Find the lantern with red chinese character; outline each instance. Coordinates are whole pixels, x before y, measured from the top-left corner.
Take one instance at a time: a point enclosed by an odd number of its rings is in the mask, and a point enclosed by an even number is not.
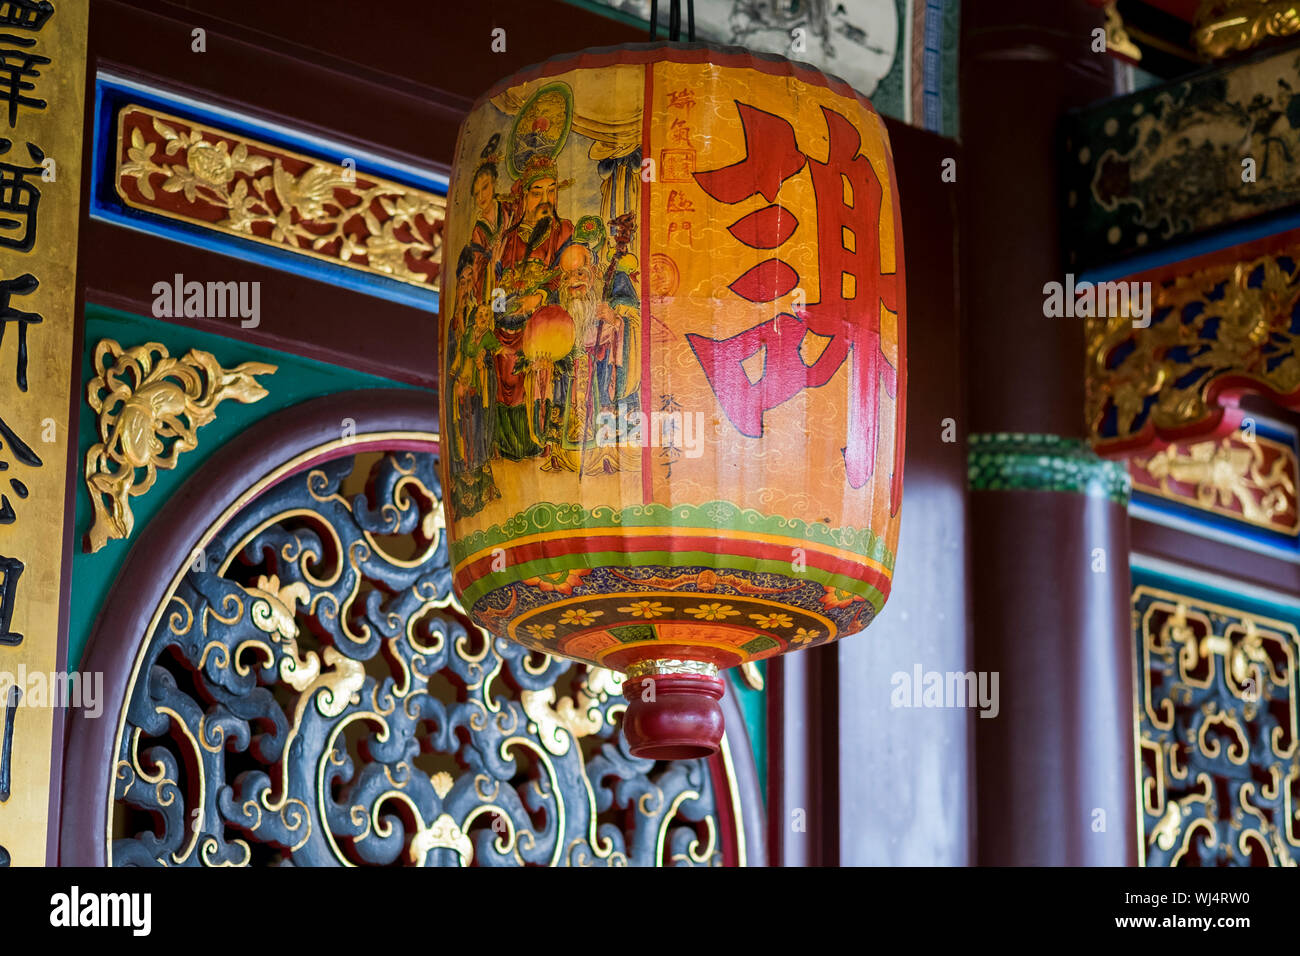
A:
[[[722,737],[720,670],[851,635],[871,622],[889,592],[899,525],[906,365],[904,270],[898,195],[885,126],[868,102],[847,85],[805,66],[732,48],[649,44],[559,57],[505,80],[476,105],[460,131],[449,197],[441,299],[443,479],[456,592],[470,617],[489,632],[552,654],[623,672],[629,704],[623,727],[634,755],[671,759],[711,754]]]

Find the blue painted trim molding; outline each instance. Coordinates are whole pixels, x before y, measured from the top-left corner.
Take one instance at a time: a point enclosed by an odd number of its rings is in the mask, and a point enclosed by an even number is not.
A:
[[[335,141],[265,123],[247,115],[145,85],[107,72],[98,72],[95,79],[90,215],[95,219],[393,301],[434,314],[438,308],[438,292],[402,282],[210,230],[126,206],[116,193],[114,180],[117,113],[129,102],[167,112],[178,116],[332,162],[354,159],[359,175],[370,174],[441,195],[447,194],[447,176],[399,163]]]
[[[1300,210],[1290,209],[1258,217],[1243,224],[1230,227],[1190,240],[1170,245],[1149,253],[1127,257],[1117,261],[1083,271],[1077,280],[1095,283],[1124,279],[1156,269],[1291,231],[1300,227]]]

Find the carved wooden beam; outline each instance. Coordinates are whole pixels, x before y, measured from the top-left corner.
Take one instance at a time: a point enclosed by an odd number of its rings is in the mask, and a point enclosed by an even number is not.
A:
[[[1210,57],[1222,57],[1252,48],[1273,38],[1290,36],[1300,33],[1300,4],[1292,0],[1203,0],[1196,17],[1193,37],[1198,50]]]
[[[1082,274],[1105,267],[1110,275],[1118,271],[1111,264],[1133,257],[1180,256],[1174,247],[1194,240],[1223,247],[1242,239],[1209,235],[1230,227],[1262,234],[1259,217],[1269,216],[1287,220],[1270,230],[1275,233],[1296,226],[1296,206],[1300,199],[1300,115],[1291,91],[1300,90],[1300,50],[1288,49],[1276,55],[1197,74],[1188,79],[1140,90],[1069,115],[1064,123],[1061,175],[1062,231],[1067,269]]]
[[[307,155],[194,119],[131,103],[117,110],[113,179],[116,194],[131,211],[222,235],[223,239],[261,246],[431,290],[438,288],[445,203],[444,197],[358,170],[356,159]]]
[[[1165,270],[1129,276],[1125,282],[1151,283],[1152,312],[1146,328],[1125,314],[1088,318],[1086,337],[1085,403],[1088,428],[1095,449],[1106,456],[1152,452],[1173,441],[1216,439],[1234,430],[1242,419],[1236,403],[1243,394],[1262,394],[1286,408],[1300,408],[1300,233],[1289,233],[1260,250],[1259,245],[1237,251],[1238,258],[1213,257],[1189,263],[1180,271]]]

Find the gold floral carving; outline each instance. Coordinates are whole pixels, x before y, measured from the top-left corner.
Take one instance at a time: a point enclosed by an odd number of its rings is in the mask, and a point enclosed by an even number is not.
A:
[[[1197,425],[1217,423],[1216,389],[1230,376],[1235,389],[1244,385],[1289,401],[1300,389],[1300,336],[1291,331],[1292,313],[1300,296],[1300,243],[1249,261],[1217,265],[1182,276],[1153,288],[1153,313],[1149,327],[1137,328],[1128,314],[1087,319],[1086,412],[1093,444],[1102,452],[1132,449]],[[1114,432],[1102,428],[1108,416],[1114,417]]]
[[[151,343],[126,349],[108,338],[99,342],[93,356],[94,377],[87,387],[87,402],[96,416],[99,441],[88,450],[85,462],[86,483],[94,509],[94,521],[86,536],[85,549],[95,553],[111,540],[129,537],[135,523],[129,500],[144,494],[154,485],[158,469],[174,469],[181,454],[197,447],[197,429],[213,420],[219,403],[230,398],[245,404],[260,400],[268,393],[255,376],[275,373],[277,366],[249,361],[229,370],[222,368],[212,354],[192,348],[181,360],[170,356],[163,344]]]
[[[1221,439],[1185,444],[1172,444],[1152,456],[1134,458],[1131,463],[1135,490],[1148,492],[1274,531],[1294,534],[1300,531],[1300,515],[1297,511],[1295,477],[1298,467],[1294,451],[1287,446],[1258,435],[1247,441],[1234,434]],[[1271,464],[1266,461],[1266,452],[1271,452]]]
[[[1205,55],[1216,58],[1255,47],[1269,38],[1290,36],[1300,32],[1300,4],[1293,0],[1203,0],[1194,22],[1194,41],[1198,50]]]
[[[128,206],[158,215],[436,290],[441,257],[445,198],[313,157],[305,156],[231,132],[193,125],[189,120],[130,104],[119,112],[116,181],[118,194]]]

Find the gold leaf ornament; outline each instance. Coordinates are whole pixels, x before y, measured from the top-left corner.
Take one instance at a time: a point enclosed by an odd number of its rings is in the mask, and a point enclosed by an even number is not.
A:
[[[1290,36],[1300,32],[1300,4],[1290,0],[1203,0],[1194,19],[1194,41],[1200,53],[1213,58],[1221,58],[1233,53],[1250,49],[1272,38]]]
[[[309,602],[310,596],[306,583],[296,582],[281,586],[277,575],[258,577],[255,588],[245,589],[256,599],[249,612],[255,626],[266,633],[289,639],[297,636],[298,628],[294,618],[295,609],[298,602],[305,604]]]
[[[192,348],[181,360],[171,356],[165,346],[153,342],[127,349],[112,339],[99,341],[92,360],[96,374],[87,387],[87,402],[96,417],[99,441],[88,450],[85,462],[85,479],[94,510],[94,520],[85,538],[85,551],[96,552],[113,539],[128,538],[135,524],[128,498],[144,495],[154,485],[158,469],[174,469],[181,454],[197,447],[197,429],[215,419],[217,405],[230,398],[248,405],[268,395],[255,376],[275,373],[277,366],[250,361],[224,370],[212,354]]]

